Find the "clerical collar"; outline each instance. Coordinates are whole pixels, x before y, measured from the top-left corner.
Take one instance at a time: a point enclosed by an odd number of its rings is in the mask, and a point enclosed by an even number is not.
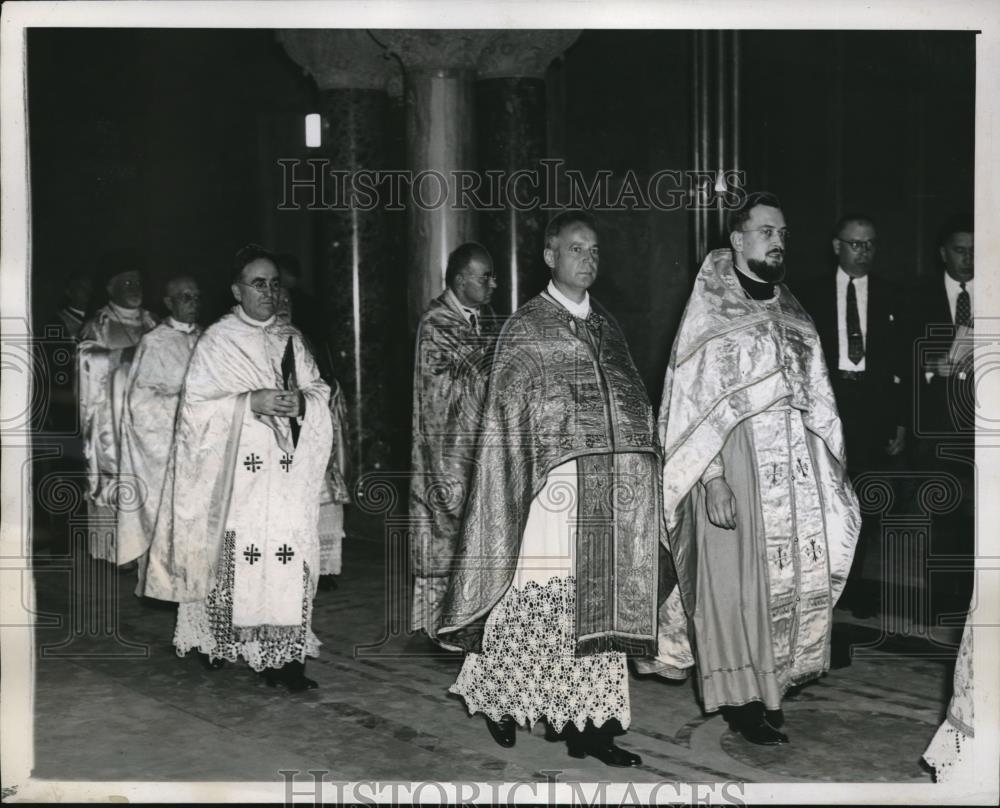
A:
[[[126,308],[118,305],[109,300],[108,306],[112,313],[119,319],[125,321],[138,322],[141,318],[141,308]]]
[[[276,319],[276,315],[273,315],[267,319],[262,321],[254,319],[247,315],[240,304],[238,304],[234,307],[234,311],[237,317],[241,319],[246,324],[262,328],[272,325]]]
[[[196,327],[194,323],[185,323],[178,321],[171,316],[168,316],[167,323],[170,327],[181,332],[188,334],[192,333]]]
[[[750,277],[740,270],[739,270],[734,261],[733,266],[737,278],[742,287],[749,297],[755,300],[768,300],[774,298],[774,284],[762,281],[758,281]]]
[[[589,315],[591,311],[589,292],[585,292],[583,300],[578,303],[569,299],[556,287],[553,281],[550,281],[547,287],[547,292],[551,296],[575,317],[582,319],[586,319]]]

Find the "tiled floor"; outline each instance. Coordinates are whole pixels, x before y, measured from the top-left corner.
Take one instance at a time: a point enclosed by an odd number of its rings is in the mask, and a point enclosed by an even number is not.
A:
[[[570,759],[563,743],[545,741],[542,727],[519,732],[516,746],[508,751],[493,743],[480,716],[469,717],[461,700],[446,693],[460,666],[456,657],[431,657],[424,642],[393,630],[406,609],[391,590],[396,582],[385,561],[398,558],[397,547],[387,552],[376,527],[355,524],[352,538],[345,545],[345,571],[336,590],[317,594],[313,627],[324,644],[320,658],[309,662],[307,672],[320,683],[317,690],[295,695],[269,688],[244,664],[209,673],[193,657],[177,658],[171,646],[173,614],[169,606],[137,600],[131,593],[135,574],[117,574],[117,633],[72,632],[73,621],[93,614],[93,598],[78,593],[69,570],[57,564],[39,568],[36,578],[40,609],[63,616],[60,627],[38,628],[35,778],[71,780],[199,780],[252,781],[281,780],[280,769],[326,769],[338,780],[545,780],[544,772],[559,771],[561,780],[621,779],[621,770],[610,770],[594,759]],[[691,684],[631,677],[632,726],[620,744],[643,755],[644,765],[628,774],[634,781],[861,782],[931,782],[918,761],[943,714],[950,684],[953,649],[922,643],[893,641],[857,654],[854,664],[802,689],[785,703],[785,727],[793,742],[786,747],[754,747],[728,731],[720,717],[701,713]],[[838,627],[864,643],[879,637],[878,620]]]

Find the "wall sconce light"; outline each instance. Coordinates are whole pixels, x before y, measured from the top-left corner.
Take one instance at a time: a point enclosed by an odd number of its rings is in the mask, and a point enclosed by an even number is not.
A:
[[[305,115],[305,145],[309,148],[318,148],[321,144],[321,115],[317,113],[313,113]]]

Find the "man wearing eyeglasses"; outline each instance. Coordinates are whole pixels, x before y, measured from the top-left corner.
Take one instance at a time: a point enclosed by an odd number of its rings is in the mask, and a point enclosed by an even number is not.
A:
[[[163,302],[170,315],[141,339],[126,382],[126,396],[122,414],[119,478],[124,483],[131,481],[137,486],[137,496],[128,501],[119,501],[117,556],[119,566],[135,560],[139,562],[139,581],[135,594],[143,595],[146,553],[151,541],[160,504],[166,464],[173,441],[174,424],[181,388],[194,346],[202,331],[197,323],[201,296],[197,282],[189,276],[176,276],[167,281]]]
[[[820,336],[843,428],[848,460],[848,470],[853,480],[866,471],[886,470],[898,464],[905,447],[911,409],[909,361],[905,348],[901,289],[872,271],[876,255],[876,229],[871,217],[857,212],[843,216],[833,228],[832,249],[838,265],[834,272],[809,282],[801,301],[813,319]],[[855,555],[853,567],[842,601],[858,617],[870,617],[878,612],[878,581],[866,587],[862,579],[866,536],[878,526],[866,522]],[[847,654],[837,654],[836,667],[850,664]]]
[[[305,657],[317,655],[319,643],[311,629],[311,609],[319,572],[318,522],[320,491],[332,443],[329,392],[297,329],[275,317],[280,286],[274,255],[257,245],[247,245],[234,258],[231,291],[238,304],[204,333],[195,346],[184,382],[174,440],[147,569],[145,595],[179,603],[173,644],[181,655],[194,648],[212,668],[241,657],[271,685],[298,691],[316,687],[316,682],[305,676]]]
[[[120,485],[119,475],[121,419],[128,373],[137,346],[143,334],[151,330],[157,323],[155,316],[144,308],[140,258],[134,251],[123,249],[104,256],[102,266],[108,300],[80,330],[77,356],[79,403],[84,452],[88,469],[88,541],[90,553],[94,558],[116,563],[117,504],[120,497],[129,499],[136,493],[130,484]]]
[[[770,193],[753,193],[729,217],[730,248],[710,252],[697,276],[669,360],[658,426],[665,459],[663,470],[664,513],[679,586],[660,609],[659,662],[668,676],[691,663],[685,635],[689,617],[694,630],[698,679],[705,711],[721,710],[732,728],[751,744],[774,745],[789,742],[781,726],[781,702],[788,689],[820,676],[829,667],[832,610],[847,578],[860,521],[858,503],[847,477],[841,427],[818,337],[809,316],[783,283],[788,232],[779,200]]]
[[[489,303],[496,288],[492,259],[484,246],[470,241],[457,247],[450,255],[445,269],[445,291],[431,302],[419,321],[416,339],[413,404],[413,427],[409,505],[413,534],[411,556],[415,578],[411,617],[412,630],[435,636],[461,523],[498,323]]]

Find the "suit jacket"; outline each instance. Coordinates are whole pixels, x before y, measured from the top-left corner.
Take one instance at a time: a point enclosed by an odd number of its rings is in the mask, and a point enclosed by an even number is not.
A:
[[[883,278],[868,274],[867,324],[865,342],[865,373],[862,389],[866,402],[870,402],[869,421],[872,439],[882,445],[895,435],[896,426],[910,427],[911,419],[911,365],[907,348],[908,332],[906,313],[899,288]],[[840,377],[836,277],[836,269],[824,276],[798,297],[811,316],[818,332],[839,405],[844,384]]]
[[[915,427],[918,433],[929,437],[971,430],[970,412],[974,394],[974,382],[971,372],[964,378],[954,375],[946,377],[934,373],[929,380],[924,370],[929,356],[945,354],[949,350],[956,331],[944,284],[944,276],[942,271],[929,281],[916,288],[911,302],[912,340],[913,347],[911,365],[917,375],[914,386],[919,395],[916,408],[917,420]]]

